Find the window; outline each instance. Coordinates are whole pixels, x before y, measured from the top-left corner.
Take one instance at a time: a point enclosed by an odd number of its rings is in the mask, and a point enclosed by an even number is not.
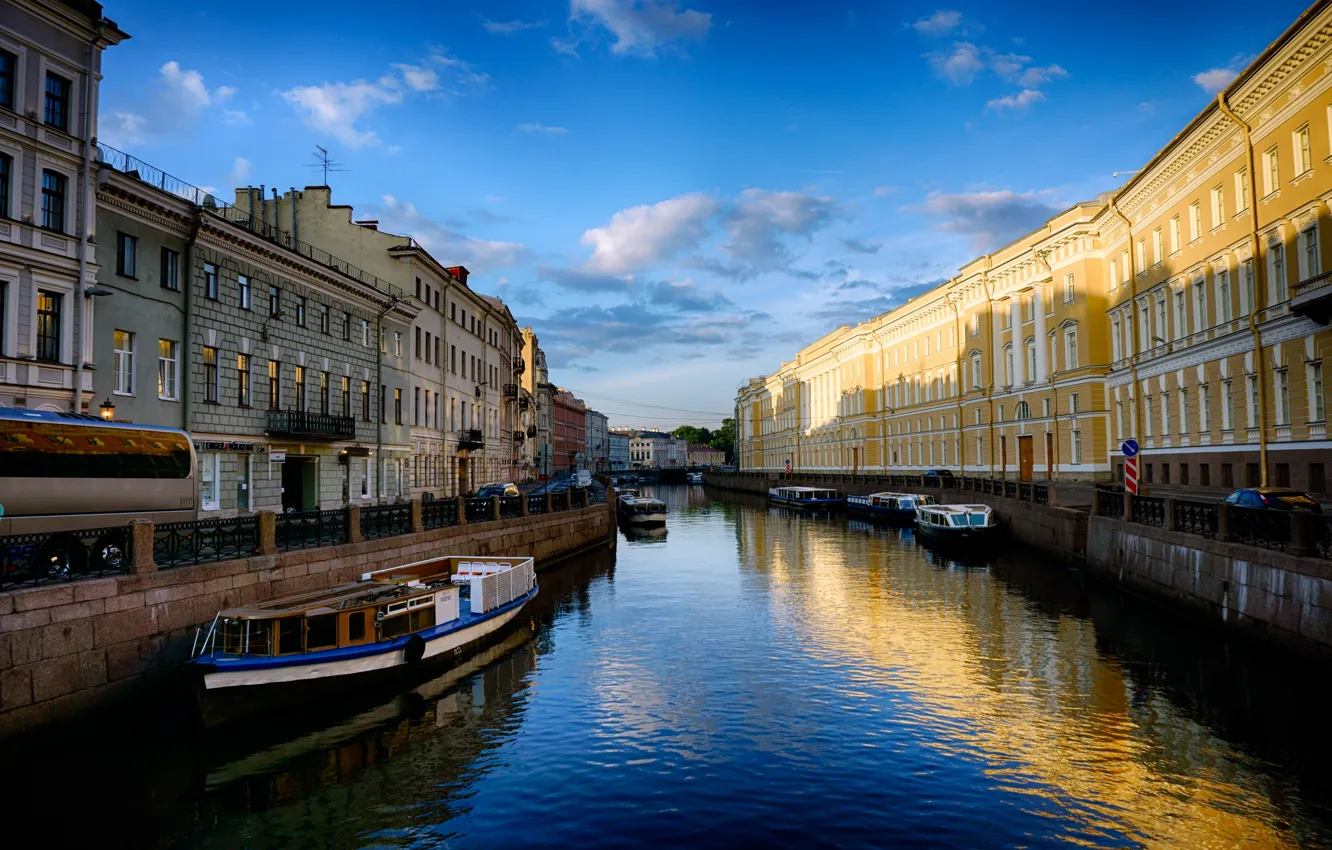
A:
[[[251,283],[248,276],[237,274],[238,291],[240,307],[246,310],[250,310],[252,305],[252,292]]]
[[[1214,230],[1222,226],[1225,222],[1223,187],[1219,185],[1212,188],[1210,194],[1212,225],[1212,229]]]
[[[200,483],[200,495],[201,509],[207,511],[219,509],[218,492],[218,454],[198,454],[198,468]]]
[[[17,65],[17,58],[12,54],[5,51],[0,51],[0,106],[13,110],[15,106],[15,99],[14,95],[16,83],[15,77]]]
[[[1276,425],[1281,426],[1288,426],[1290,422],[1290,400],[1287,368],[1275,369],[1274,377],[1275,381],[1276,409]]]
[[[1165,298],[1164,294],[1159,294],[1156,300],[1156,331],[1155,338],[1151,342],[1159,344],[1159,341],[1163,341],[1169,334]]]
[[[1264,187],[1264,195],[1270,195],[1279,188],[1278,148],[1274,146],[1263,155]]]
[[[351,341],[351,332],[352,322],[350,312],[343,312],[342,335],[345,341]]]
[[[415,298],[419,300],[421,299],[421,295],[422,289],[421,280],[418,276],[415,280]]]
[[[205,293],[206,298],[214,300],[218,299],[219,295],[219,287],[217,269],[215,265],[210,263],[204,263]]]
[[[1270,278],[1268,282],[1268,306],[1279,304],[1287,300],[1287,289],[1286,272],[1284,264],[1284,246],[1280,244],[1269,245],[1269,254]]]
[[[1175,215],[1170,219],[1169,226],[1170,253],[1173,255],[1180,250],[1180,221],[1179,216]]]
[[[1152,347],[1150,343],[1150,322],[1149,307],[1146,301],[1139,301],[1139,313],[1137,322],[1138,340],[1138,351],[1143,353]]]
[[[1292,139],[1294,151],[1294,161],[1296,165],[1296,177],[1311,171],[1311,155],[1309,129],[1307,124],[1294,131]]]
[[[67,188],[67,177],[57,172],[44,169],[42,177],[42,216],[41,225],[44,229],[65,233],[65,204]]]
[[[1043,418],[1050,418],[1051,414],[1051,400],[1048,396],[1042,398],[1042,414]]]
[[[218,403],[218,376],[217,349],[213,347],[203,347],[203,360],[204,402],[209,403]]]
[[[37,351],[36,355],[38,360],[50,362],[61,362],[62,316],[62,295],[43,290],[38,291]]]
[[[328,371],[321,371],[319,377],[319,394],[320,412],[325,415],[329,415],[331,411],[329,376]]]
[[[1241,315],[1248,316],[1255,307],[1256,295],[1253,259],[1244,261],[1241,271],[1241,288],[1240,293]]]
[[[395,423],[399,425],[403,424],[402,411],[402,390],[399,388],[394,388],[394,395]]]
[[[1324,464],[1320,462],[1310,463],[1308,467],[1309,472],[1308,477],[1308,490],[1317,493],[1321,493],[1326,492],[1326,481]]]
[[[1136,256],[1138,273],[1141,274],[1146,270],[1145,239],[1139,239],[1136,248]]]
[[[419,360],[422,359],[422,330],[419,326],[414,329],[414,353],[415,359]]]
[[[340,380],[341,402],[341,415],[347,417],[351,417],[351,379],[344,375]]]
[[[1034,381],[1038,378],[1037,371],[1036,343],[1032,343],[1027,346],[1027,369],[1028,373],[1027,378],[1028,381]]]
[[[395,356],[400,358],[403,356],[402,349],[402,336],[401,332],[395,331],[394,334],[394,338],[395,348],[394,346]]]
[[[1154,465],[1151,463],[1147,463],[1143,465],[1145,473],[1145,482],[1149,484],[1154,483]]]
[[[1153,265],[1160,264],[1163,258],[1163,248],[1162,231],[1158,228],[1152,231],[1152,239]]]
[[[1249,204],[1249,189],[1247,168],[1242,168],[1235,173],[1235,192],[1237,199],[1237,211],[1240,212],[1248,210]]]
[[[1188,410],[1188,390],[1184,387],[1180,387],[1178,391],[1179,431],[1181,435],[1186,435],[1189,429]]]
[[[1195,202],[1190,205],[1188,210],[1189,230],[1189,236],[1190,242],[1194,241],[1200,238],[1201,232],[1201,217],[1200,206],[1198,202]]]
[[[280,410],[281,404],[281,387],[280,383],[281,365],[280,361],[270,360],[268,364],[268,388],[269,410]]]
[[[178,398],[178,383],[179,367],[178,344],[175,340],[159,339],[158,388],[159,399],[174,401]]]
[[[1321,361],[1312,361],[1307,364],[1308,391],[1310,400],[1308,412],[1310,422],[1324,422],[1325,410],[1323,373]]]
[[[134,395],[134,334],[123,330],[115,330],[113,334],[114,354],[114,393],[120,395]]]
[[[1006,385],[1011,386],[1015,383],[1015,379],[1014,356],[1011,347],[1005,351]]]
[[[1187,335],[1187,312],[1185,298],[1185,294],[1182,289],[1177,289],[1172,294],[1174,310],[1174,338],[1179,338]]]
[[[1210,464],[1205,462],[1199,464],[1199,486],[1206,487],[1210,486]]]
[[[1154,436],[1153,415],[1153,398],[1149,395],[1143,396],[1144,408],[1144,423],[1146,435],[1149,438]]]
[[[1079,364],[1077,338],[1077,333],[1076,328],[1068,328],[1065,333],[1066,353],[1066,361],[1065,368],[1071,370],[1079,368]]]
[[[362,319],[360,323],[361,330],[362,346],[369,347],[371,343],[369,329],[367,320]]]
[[[296,409],[300,411],[307,411],[307,394],[305,377],[305,367],[297,365],[295,369],[296,403]]]
[[[1230,463],[1221,463],[1221,486],[1224,488],[1231,488],[1234,486],[1233,465]]]
[[[436,336],[434,339],[434,361],[435,365],[443,366],[440,359],[440,337]]]
[[[1221,397],[1222,431],[1230,431],[1233,429],[1233,413],[1232,390],[1232,382],[1228,379],[1221,382]]]
[[[270,317],[277,317],[279,313],[282,309],[281,304],[281,295],[278,287],[270,285],[268,289],[269,309],[269,313]]]
[[[305,327],[306,323],[306,300],[305,296],[296,296],[296,324],[300,327]]]
[[[250,363],[250,357],[246,354],[237,354],[238,403],[239,407],[251,407]]]
[[[1065,276],[1064,293],[1064,303],[1069,304],[1073,303],[1075,299],[1075,278],[1074,274],[1069,274]]]
[[[1246,375],[1247,409],[1248,428],[1257,428],[1258,414],[1257,375]]]
[[[972,383],[973,389],[977,390],[981,389],[983,377],[982,374],[981,359],[979,355],[973,355],[971,363],[972,373]]]
[[[237,456],[237,506],[239,510],[249,510],[251,506],[249,488],[251,477],[251,457],[247,455]]]
[[[361,384],[362,421],[369,422],[371,413],[371,400],[370,385],[369,381],[363,380]]]
[[[331,333],[331,317],[329,307],[324,303],[319,306],[320,329],[321,333],[327,335]]]
[[[1200,279],[1192,285],[1194,317],[1194,332],[1202,332],[1207,328],[1206,291],[1204,282]]]
[[[1080,400],[1079,393],[1074,392],[1069,394],[1069,409],[1071,414],[1076,414],[1080,412]]]
[[[1216,272],[1215,277],[1217,292],[1217,323],[1222,324],[1232,320],[1232,307],[1228,272],[1225,268]]]
[[[1317,224],[1315,223],[1300,233],[1299,240],[1303,247],[1300,257],[1301,266],[1300,275],[1301,280],[1307,280],[1320,274],[1320,264]]]
[[[180,256],[178,252],[164,247],[161,251],[161,287],[173,291],[180,291]]]
[[[1260,464],[1255,462],[1246,463],[1246,486],[1251,487],[1257,487],[1260,483]]]
[[[413,425],[420,425],[421,401],[421,387],[414,387]]]
[[[45,124],[65,132],[69,132],[71,82],[49,71],[46,76],[45,99]]]
[[[1205,433],[1209,432],[1211,427],[1210,418],[1210,386],[1207,384],[1200,384],[1198,389],[1199,395],[1199,433]]]
[[[1082,439],[1080,430],[1074,428],[1070,433],[1071,440],[1072,462],[1075,466],[1083,463],[1082,450]]]
[[[1116,425],[1116,432],[1117,438],[1122,440],[1124,437],[1124,406],[1122,401],[1115,401]]]
[[[1161,463],[1161,483],[1168,485],[1171,483],[1171,477],[1170,473],[1171,467],[1169,463]]]
[[[136,279],[137,269],[137,238],[131,235],[119,231],[116,236],[117,256],[117,275]]]

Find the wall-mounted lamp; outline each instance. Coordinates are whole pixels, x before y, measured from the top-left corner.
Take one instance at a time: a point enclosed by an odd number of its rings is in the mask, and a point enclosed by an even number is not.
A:
[[[85,296],[92,297],[98,297],[113,295],[115,291],[108,287],[97,284],[84,289]]]
[[[115,405],[108,397],[102,402],[99,411],[102,419],[109,422],[113,420]]]
[[[267,333],[268,329],[268,324],[275,319],[282,319],[287,313],[286,308],[279,308],[276,312],[271,314],[264,322],[261,331],[261,340],[267,343],[268,339]]]

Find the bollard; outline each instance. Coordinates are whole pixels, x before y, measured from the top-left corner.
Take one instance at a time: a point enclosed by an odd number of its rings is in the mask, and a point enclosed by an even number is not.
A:
[[[1101,499],[1101,492],[1099,488],[1093,486],[1092,495],[1092,499],[1090,516],[1101,516],[1101,511],[1100,505]]]
[[[130,521],[130,531],[131,557],[130,572],[134,574],[143,574],[155,572],[157,568],[154,557],[155,524],[152,520],[140,519]]]
[[[491,504],[492,520],[497,521],[501,520],[501,500],[499,496],[494,495],[490,497]]]
[[[1311,555],[1314,549],[1313,532],[1313,514],[1305,511],[1296,510],[1288,513],[1290,528],[1290,551],[1297,555]]]
[[[358,505],[349,505],[346,509],[346,543],[358,543],[363,541],[361,522],[361,507]]]
[[[264,555],[272,555],[277,553],[276,538],[276,512],[261,509],[257,513],[258,533],[259,537],[257,554]]]
[[[1135,496],[1126,490],[1124,493],[1124,499],[1123,508],[1124,512],[1122,518],[1126,522],[1132,522],[1133,511],[1132,510],[1132,503]]]
[[[420,498],[415,498],[410,501],[410,526],[412,533],[420,533],[424,531],[422,508],[422,502]]]
[[[1232,529],[1232,520],[1231,503],[1223,501],[1218,504],[1218,522],[1217,535],[1216,539],[1219,541],[1232,541],[1234,537]]]
[[[529,516],[529,498],[527,494],[522,494],[520,501],[520,516],[525,517]]]
[[[548,488],[544,495],[544,512],[547,514],[552,513],[554,509],[552,492],[551,494]]]
[[[1175,531],[1176,502],[1175,498],[1167,496],[1163,501],[1163,528],[1167,531]]]

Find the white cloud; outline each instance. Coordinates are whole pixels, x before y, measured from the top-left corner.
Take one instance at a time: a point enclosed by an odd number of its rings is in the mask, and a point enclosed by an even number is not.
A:
[[[1030,67],[1023,71],[1017,79],[1017,84],[1025,88],[1038,88],[1056,79],[1063,79],[1069,76],[1067,71],[1057,64],[1043,67],[1037,66]]]
[[[250,124],[250,119],[247,113],[241,110],[228,110],[223,110],[223,119],[225,123],[232,125],[244,126]]]
[[[742,192],[731,211],[725,217],[723,225],[730,239],[723,247],[732,258],[731,273],[743,277],[779,268],[790,261],[790,252],[782,240],[782,236],[809,236],[826,225],[842,212],[832,197],[810,195],[799,192],[747,189]]]
[[[970,237],[973,250],[983,253],[1005,244],[1034,230],[1060,210],[1049,191],[1016,192],[1009,189],[958,193],[931,193],[920,208],[903,208],[909,212],[920,212],[945,219],[938,225],[941,230]]]
[[[548,23],[544,20],[528,22],[517,20],[500,22],[486,19],[481,22],[486,31],[491,34],[502,35],[513,35],[526,30],[544,27]]]
[[[356,149],[379,143],[379,137],[373,131],[360,129],[355,125],[367,113],[379,105],[400,103],[402,99],[402,92],[395,86],[385,85],[385,79],[375,83],[360,81],[349,83],[326,83],[316,86],[300,86],[282,92],[281,96],[300,113],[305,124],[312,129],[331,135],[349,148]]]
[[[898,187],[892,186],[879,186],[874,189],[874,193],[876,197],[883,197],[898,191]]]
[[[563,127],[544,125],[539,122],[531,122],[518,125],[518,129],[523,132],[531,134],[556,135],[563,135],[569,133],[568,129]]]
[[[234,159],[233,166],[228,175],[227,184],[232,187],[236,187],[248,185],[252,172],[252,165],[247,159],[238,156]]]
[[[978,47],[970,42],[960,42],[955,44],[951,52],[932,53],[927,57],[936,74],[954,85],[962,86],[970,84],[980,72],[986,69],[986,64]]]
[[[1046,99],[1045,93],[1037,90],[1025,89],[1017,93],[1004,96],[987,101],[987,109],[998,112],[1003,110],[1024,111],[1031,105]]]
[[[593,251],[586,264],[590,270],[608,274],[625,274],[640,270],[656,262],[672,257],[681,251],[695,246],[708,235],[708,222],[718,209],[718,202],[706,193],[690,193],[649,205],[642,205],[622,210],[614,214],[605,226],[587,230],[581,238],[582,243],[592,247]]]
[[[962,14],[958,11],[952,10],[939,10],[930,15],[919,19],[908,26],[924,35],[936,37],[946,35],[961,27],[963,20]]]
[[[463,264],[474,274],[484,274],[495,269],[517,265],[530,260],[530,252],[519,242],[480,239],[457,232],[421,213],[413,204],[385,194],[379,206],[371,208],[378,216],[381,231],[408,233],[422,244],[435,258],[445,265]]]
[[[578,43],[576,39],[563,39],[553,36],[550,40],[550,44],[552,48],[557,54],[578,57],[577,49]]]
[[[393,64],[391,67],[399,72],[407,86],[415,91],[430,91],[436,89],[439,83],[438,74],[432,69],[424,67],[405,64]]]
[[[112,145],[148,144],[172,137],[189,134],[208,107],[220,106],[235,96],[236,90],[228,85],[209,90],[200,71],[182,68],[179,62],[172,60],[159,67],[159,77],[147,86],[140,102],[126,107],[108,110],[101,119],[100,136]],[[236,123],[231,110],[224,110],[222,114],[227,123]]]
[[[621,55],[655,56],[656,50],[684,40],[700,40],[706,36],[712,25],[712,14],[689,9],[682,9],[679,4],[670,0],[570,0],[570,20],[590,20],[610,31],[616,39],[611,52]]]
[[[1238,75],[1238,69],[1229,68],[1214,68],[1193,75],[1192,80],[1209,95],[1214,95],[1225,89]]]

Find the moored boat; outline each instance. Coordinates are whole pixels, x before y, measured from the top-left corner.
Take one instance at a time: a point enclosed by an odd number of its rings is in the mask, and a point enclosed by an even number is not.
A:
[[[866,514],[876,519],[903,525],[909,525],[915,522],[917,507],[923,505],[933,505],[936,501],[933,496],[926,495],[891,492],[881,492],[868,495],[848,495],[846,499],[847,510]]]
[[[460,661],[498,639],[538,591],[533,558],[446,556],[363,574],[360,581],[219,611],[210,625],[197,633],[191,661],[201,676],[200,701],[206,725],[215,725],[264,711],[277,704],[305,702],[347,689]]]
[[[664,526],[667,519],[667,508],[665,503],[657,499],[639,496],[636,491],[628,491],[617,498],[617,513],[620,520],[628,525],[640,527]]]
[[[687,476],[688,483],[693,484],[700,484],[704,483],[704,478],[702,472],[690,472]]]
[[[992,510],[986,505],[949,504],[919,505],[916,512],[916,535],[923,543],[939,548],[952,548],[976,550],[987,545],[997,535],[997,526]]]
[[[837,490],[799,486],[771,487],[768,492],[769,501],[783,506],[808,509],[830,509],[843,506],[846,500]]]

